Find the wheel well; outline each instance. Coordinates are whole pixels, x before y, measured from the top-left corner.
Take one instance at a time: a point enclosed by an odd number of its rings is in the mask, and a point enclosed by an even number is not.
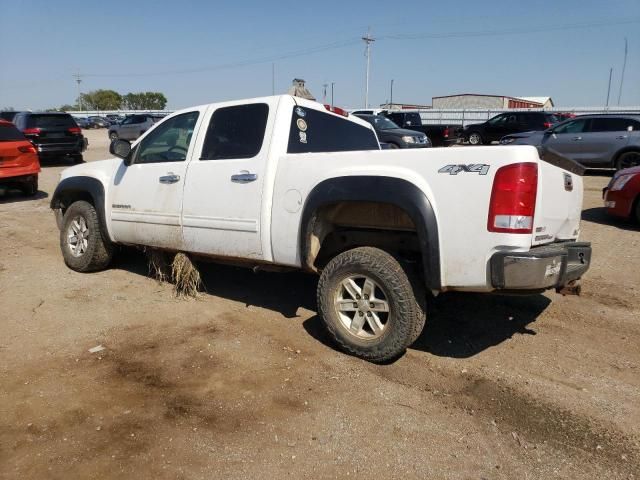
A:
[[[615,167],[620,156],[624,154],[629,152],[633,152],[640,153],[640,149],[636,147],[632,146],[633,147],[627,147],[622,149],[615,154],[612,160],[612,166]]]
[[[95,202],[93,196],[89,192],[80,190],[73,190],[62,192],[58,197],[58,206],[62,211],[63,214],[70,205],[75,202],[82,200],[86,201],[95,207]]]
[[[389,203],[362,201],[345,201],[323,206],[312,215],[307,233],[306,267],[315,271],[320,270],[336,255],[349,249],[364,246],[376,247],[420,264],[421,252],[416,227],[408,213],[398,206]]]

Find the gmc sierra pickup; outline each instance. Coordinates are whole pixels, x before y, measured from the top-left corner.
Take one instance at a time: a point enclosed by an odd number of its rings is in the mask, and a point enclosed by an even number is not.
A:
[[[570,290],[590,266],[591,245],[578,242],[583,190],[582,178],[570,167],[562,168],[530,146],[445,149],[381,150],[374,129],[367,123],[339,109],[286,95],[192,107],[169,115],[132,144],[120,139],[113,141],[109,150],[117,158],[80,165],[64,170],[51,201],[60,229],[60,244],[65,264],[80,273],[108,268],[118,243],[191,253],[198,258],[301,269],[318,274],[318,312],[337,344],[350,353],[377,363],[397,357],[418,337],[426,321],[425,295],[451,290],[482,292],[536,293],[552,288]]]

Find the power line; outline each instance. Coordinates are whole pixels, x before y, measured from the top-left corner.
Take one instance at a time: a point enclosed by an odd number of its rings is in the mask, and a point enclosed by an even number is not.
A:
[[[631,19],[584,23],[565,24],[542,27],[524,28],[514,28],[497,30],[475,31],[446,32],[440,33],[424,33],[402,34],[394,34],[379,36],[378,39],[406,40],[423,39],[450,38],[460,38],[505,35],[519,34],[538,33],[575,29],[580,29],[596,27],[622,25],[640,23],[640,18],[633,18]]]

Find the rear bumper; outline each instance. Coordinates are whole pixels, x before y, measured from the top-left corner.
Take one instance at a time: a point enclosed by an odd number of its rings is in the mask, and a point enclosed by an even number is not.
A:
[[[588,270],[591,262],[591,247],[589,242],[561,242],[534,248],[525,252],[498,252],[491,257],[490,264],[492,285],[496,290],[503,291],[527,292],[540,291],[552,288],[561,289],[578,279]]]
[[[79,154],[86,150],[87,143],[83,138],[73,143],[62,143],[40,144],[36,145],[36,147],[40,156],[55,155],[64,155]]]

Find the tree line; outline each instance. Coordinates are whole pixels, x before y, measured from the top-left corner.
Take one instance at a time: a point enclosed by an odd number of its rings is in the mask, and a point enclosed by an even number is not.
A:
[[[62,111],[77,110],[119,110],[123,109],[130,110],[164,110],[168,100],[162,92],[147,92],[129,93],[122,95],[114,90],[102,89],[97,90],[81,94],[75,105],[62,105],[58,110]]]

